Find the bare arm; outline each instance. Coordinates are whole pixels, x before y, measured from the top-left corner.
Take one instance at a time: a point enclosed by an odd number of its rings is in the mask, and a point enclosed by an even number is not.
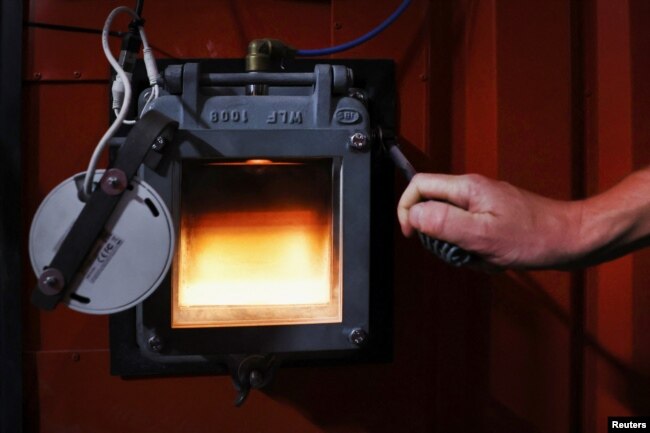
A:
[[[489,264],[501,267],[524,268],[563,268],[589,265],[612,259],[640,247],[650,244],[650,167],[632,174],[610,190],[588,199],[579,201],[562,201],[549,199],[502,182],[489,179],[479,175],[452,176],[448,175],[420,174],[414,177],[402,196],[398,206],[398,217],[404,234],[408,236],[416,229],[436,238],[451,242],[479,255]]]

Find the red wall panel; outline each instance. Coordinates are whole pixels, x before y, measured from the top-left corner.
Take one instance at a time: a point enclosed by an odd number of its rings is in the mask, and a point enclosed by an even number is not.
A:
[[[592,73],[591,122],[593,132],[588,144],[595,160],[591,168],[591,190],[601,190],[613,184],[634,169],[648,164],[647,127],[637,120],[648,115],[646,79],[650,67],[646,52],[639,47],[647,42],[649,34],[646,26],[640,24],[650,16],[646,2],[628,1],[614,2],[596,1],[592,3],[594,22],[590,36],[593,42],[591,65],[587,73]],[[650,364],[642,361],[649,345],[647,319],[648,299],[648,287],[645,283],[648,277],[647,251],[642,251],[601,266],[591,271],[587,300],[587,329],[592,339],[588,347],[586,386],[587,391],[586,424],[592,431],[605,432],[606,417],[615,414],[650,413],[650,396],[649,390]]]
[[[184,377],[123,380],[109,375],[107,320],[64,309],[44,314],[29,305],[27,298],[35,277],[25,262],[25,425],[28,432],[188,431],[413,432],[534,432],[605,431],[606,416],[648,412],[648,395],[641,386],[650,374],[648,255],[646,251],[588,271],[586,284],[576,275],[558,272],[518,272],[488,275],[450,268],[435,260],[412,239],[403,239],[396,229],[394,362],[382,365],[280,370],[270,390],[254,393],[242,409],[232,407],[233,389],[227,377]],[[577,71],[574,24],[570,0],[415,0],[401,18],[377,39],[337,57],[393,58],[397,65],[400,134],[406,153],[421,170],[483,173],[562,200],[573,197],[583,180],[591,193],[601,190],[650,160],[648,57],[650,7],[644,0],[589,0],[578,4],[584,30],[584,71]],[[84,169],[94,145],[107,126],[108,70],[97,36],[28,28],[25,33],[24,139],[26,215],[32,216],[43,197],[59,182]],[[249,39],[274,36],[300,48],[316,48],[347,41],[371,29],[393,11],[400,1],[343,0],[321,1],[194,1],[190,3],[159,0],[145,4],[148,36],[160,57],[243,57]],[[26,13],[28,20],[99,28],[115,2],[110,1],[32,0]],[[580,325],[578,289],[586,289],[586,335],[576,339],[571,330]],[[584,73],[585,99],[576,102],[575,73]],[[583,138],[576,139],[576,112],[585,109]],[[586,353],[585,369],[572,367],[572,355]]]

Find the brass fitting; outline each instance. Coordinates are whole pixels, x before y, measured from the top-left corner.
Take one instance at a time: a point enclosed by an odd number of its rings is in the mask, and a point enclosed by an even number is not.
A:
[[[271,67],[271,61],[294,57],[296,50],[279,40],[266,38],[264,39],[256,39],[250,42],[248,46],[248,52],[246,58],[246,72],[253,72],[268,71]]]

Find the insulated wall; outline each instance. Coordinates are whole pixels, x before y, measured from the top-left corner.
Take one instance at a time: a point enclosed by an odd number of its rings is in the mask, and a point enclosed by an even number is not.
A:
[[[109,375],[108,318],[83,315],[60,306],[55,312],[40,312],[27,299],[35,281],[23,247],[23,358],[24,430],[28,432],[290,432],[606,432],[606,416],[650,413],[650,286],[650,252],[646,251],[582,272],[510,272],[488,275],[447,267],[421,248],[415,239],[404,239],[395,228],[394,361],[388,364],[281,369],[270,389],[252,394],[243,408],[233,408],[234,392],[229,377],[187,377],[123,379]],[[644,0],[415,0],[402,17],[378,38],[337,57],[344,58],[389,58],[396,62],[399,97],[399,131],[404,150],[419,170],[454,173],[477,172],[562,200],[599,192],[650,161],[650,86],[646,77],[650,76],[650,4]],[[108,69],[97,34],[64,32],[34,27],[36,22],[100,28],[110,10],[122,3],[109,0],[34,0],[26,3],[23,74],[23,217],[29,221],[43,197],[60,182],[85,168],[94,146],[108,125]],[[400,1],[344,0],[196,0],[189,2],[158,0],[145,3],[146,32],[159,58],[243,58],[250,39],[276,37],[298,48],[318,48],[348,41],[375,27],[399,5]],[[22,227],[26,245],[28,221]]]

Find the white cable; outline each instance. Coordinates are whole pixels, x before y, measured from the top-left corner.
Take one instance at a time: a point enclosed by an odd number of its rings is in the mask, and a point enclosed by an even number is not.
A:
[[[123,122],[123,124],[128,125],[134,125],[137,121],[136,119],[130,120],[125,119]],[[119,115],[119,109],[114,109],[114,113],[116,117]]]
[[[119,79],[124,87],[124,93],[123,102],[120,106],[116,118],[102,137],[98,143],[93,153],[89,162],[84,181],[82,194],[87,201],[92,193],[92,189],[94,174],[99,160],[107,144],[120,127],[125,121],[130,106],[132,90],[130,80],[127,74],[122,68],[111,52],[109,44],[109,34],[112,23],[116,16],[122,13],[128,14],[135,20],[141,19],[133,10],[125,6],[121,6],[114,9],[108,16],[105,22],[102,33],[102,47],[107,60],[116,72]],[[156,63],[146,37],[143,27],[138,28],[143,45],[145,65],[150,83],[153,88],[151,94],[154,100],[159,96],[158,79],[159,74],[157,68]],[[118,107],[114,103],[113,107],[116,111]],[[148,100],[146,105],[152,101]]]

